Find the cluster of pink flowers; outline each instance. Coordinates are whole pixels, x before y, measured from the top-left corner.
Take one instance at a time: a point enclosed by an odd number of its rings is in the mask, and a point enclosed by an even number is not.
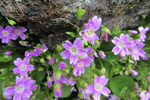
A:
[[[33,56],[39,56],[42,52],[43,51],[47,51],[49,49],[47,47],[43,42],[42,47],[43,48],[38,47],[34,47],[34,50],[30,52],[28,51],[25,52],[25,57],[27,58],[31,58]]]
[[[63,56],[63,59],[68,59],[69,57],[70,64],[74,67],[73,72],[74,76],[80,76],[85,72],[84,67],[89,67],[92,63],[94,60],[94,56],[97,57],[98,57],[96,51],[94,51],[91,47],[83,48],[84,46],[84,42],[85,42],[89,41],[91,44],[95,44],[95,39],[98,40],[99,40],[99,37],[96,35],[95,30],[96,32],[99,28],[102,20],[96,16],[93,17],[93,18],[89,20],[89,23],[84,25],[84,30],[80,31],[79,34],[81,37],[82,35],[82,39],[80,38],[75,39],[75,42],[74,40],[73,44],[69,41],[65,41],[65,43],[61,45],[67,50],[63,50],[65,51],[61,52],[61,56]],[[97,76],[99,77],[95,77],[94,81],[95,85],[91,85],[87,86],[86,92],[83,92],[83,89],[82,91],[84,94],[84,99],[86,99],[86,95],[90,96],[89,95],[94,92],[93,98],[95,99],[93,100],[98,100],[100,99],[100,95],[103,94],[103,95],[108,97],[110,92],[110,90],[109,89],[104,87],[106,84],[108,80],[108,79],[105,78],[105,76]],[[105,55],[103,51],[100,51],[99,54],[103,60],[105,57]]]
[[[74,69],[73,72],[75,76],[80,76],[82,72],[83,74],[84,72],[84,67],[89,67],[92,63],[94,59],[95,58],[91,55],[94,55],[94,52],[96,56],[97,54],[91,47],[83,48],[84,44],[84,41],[88,41],[92,43],[93,44],[95,44],[94,39],[99,40],[99,37],[96,35],[95,30],[96,32],[99,28],[101,24],[101,18],[97,18],[97,16],[94,16],[93,18],[89,20],[89,23],[84,25],[84,29],[86,29],[79,32],[79,33],[82,37],[83,40],[82,40],[79,38],[75,39],[75,42],[74,40],[73,45],[70,41],[66,40],[64,44],[61,45],[67,50],[63,50],[65,51],[61,52],[61,56],[63,56],[63,59],[68,59],[69,57],[70,65],[71,63],[73,67],[74,65]],[[105,55],[103,51],[101,51],[100,54],[101,58],[105,59]]]
[[[12,86],[5,88],[5,90],[4,94],[7,99],[11,99],[13,96],[13,100],[29,100],[30,96],[31,98],[32,92],[32,91],[36,89],[37,85],[34,85],[36,81],[35,80],[31,80],[31,79],[32,78],[28,77],[28,73],[29,71],[33,71],[34,70],[34,66],[29,64],[30,62],[30,58],[33,56],[38,56],[40,55],[42,51],[47,51],[48,48],[44,45],[46,44],[42,44],[42,48],[36,47],[34,47],[34,49],[31,53],[27,51],[26,53],[25,51],[25,58],[22,60],[21,58],[17,58],[14,62],[14,63],[17,67],[16,66],[13,70],[12,69],[13,73],[21,75],[20,76],[19,78],[17,75],[16,80],[16,86]],[[8,51],[4,54],[7,55],[8,55],[12,52],[10,51]],[[14,26],[13,28],[15,29]]]
[[[15,40],[19,37],[23,40],[27,39],[26,38],[26,35],[23,33],[27,31],[27,29],[23,27],[21,27],[17,28],[13,26],[11,27],[12,26],[7,26],[4,28],[3,29],[0,25],[0,38],[2,41],[2,43],[6,43],[7,44],[11,42],[11,40]]]
[[[16,81],[15,79],[16,85],[17,86],[12,86],[5,88],[5,90],[4,95],[5,95],[7,99],[11,99],[12,97],[12,95],[14,95],[13,98],[13,100],[28,100],[32,94],[32,91],[36,89],[37,85],[34,85],[36,81],[35,80],[31,80],[30,76],[29,78],[28,76],[28,72],[34,70],[34,66],[33,65],[29,65],[30,60],[28,58],[24,58],[22,61],[20,58],[16,58],[18,59],[14,61],[14,63],[17,67],[13,69],[13,72],[21,75],[19,76],[21,77],[16,76]]]
[[[145,58],[146,56],[145,57],[146,52],[143,50],[141,49],[143,48],[145,44],[143,42],[145,41],[146,35],[145,33],[150,29],[147,27],[145,29],[141,26],[140,28],[139,26],[140,35],[139,40],[129,40],[129,36],[127,33],[126,35],[123,33],[121,34],[119,38],[118,37],[114,37],[114,39],[112,41],[113,44],[115,44],[115,46],[112,50],[112,53],[113,51],[115,55],[119,55],[118,54],[122,57],[125,57],[127,55],[132,55],[132,57],[135,61],[139,61],[140,59],[139,57]],[[139,32],[132,30],[131,33],[134,34],[132,33],[136,34]]]

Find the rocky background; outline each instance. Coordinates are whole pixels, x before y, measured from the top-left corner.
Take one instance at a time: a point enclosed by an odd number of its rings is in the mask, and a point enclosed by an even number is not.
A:
[[[95,15],[102,18],[102,24],[111,29],[112,30],[115,26],[121,29],[134,28],[138,27],[141,20],[142,15],[146,15],[148,18],[150,15],[150,0],[0,0],[0,12],[2,16],[5,16],[17,22],[27,23],[27,26],[30,34],[34,34],[40,36],[41,38],[41,42],[43,42],[47,43],[48,47],[51,48],[57,44],[61,43],[61,42],[70,37],[64,32],[69,31],[75,31],[76,12],[77,8],[82,8],[86,10],[86,14],[81,18],[80,22],[81,22],[79,26],[80,26],[84,25],[82,24],[88,22],[88,19],[93,17]],[[100,31],[96,33],[100,34]]]

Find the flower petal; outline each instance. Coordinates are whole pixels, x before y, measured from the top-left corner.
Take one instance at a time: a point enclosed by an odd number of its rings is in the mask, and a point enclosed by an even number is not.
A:
[[[25,41],[26,35],[22,33],[21,35],[20,33],[20,37],[23,41],[24,39]]]
[[[23,60],[23,64],[28,65],[30,61],[28,58],[24,58]]]
[[[108,94],[112,92],[108,89],[109,88],[103,87],[101,91],[102,94],[107,97],[110,95]]]
[[[13,98],[13,100],[21,100],[21,94],[17,93],[16,93]]]
[[[113,51],[115,55],[119,54],[120,50],[120,48],[116,46],[112,49],[112,53]]]
[[[30,98],[31,94],[32,96],[32,91],[28,89],[25,89],[23,93],[23,96],[26,98]]]
[[[96,92],[96,90],[93,95],[93,99],[96,100],[100,100],[100,96],[101,96],[100,92]]]
[[[67,42],[66,40],[64,44],[61,45],[67,50],[68,50],[73,46],[71,42],[67,40]]]
[[[71,55],[70,58],[70,64],[76,64],[77,62],[77,55]]]
[[[14,63],[16,66],[20,66],[22,64],[22,60],[19,58],[17,58],[14,62]]]
[[[15,93],[15,86],[11,86],[6,88],[5,89],[4,95],[11,95]]]
[[[88,85],[86,88],[86,93],[89,93],[90,94],[94,92],[94,85],[92,84],[93,85]]]
[[[67,50],[63,50],[65,51],[61,52],[61,56],[63,56],[63,59],[66,59],[70,57],[70,52]]]
[[[84,42],[83,39],[81,42],[80,38],[78,38],[74,41],[73,45],[77,47],[77,48],[81,48],[83,46]]]

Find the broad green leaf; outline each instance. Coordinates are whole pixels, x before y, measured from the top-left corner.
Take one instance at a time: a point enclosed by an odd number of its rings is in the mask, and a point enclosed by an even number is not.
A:
[[[9,62],[12,58],[12,56],[10,55],[3,55],[5,56],[0,56],[0,62]]]
[[[98,76],[101,76],[102,75],[101,70],[97,69],[93,69],[92,72]]]
[[[45,71],[39,71],[41,72],[37,72],[34,77],[35,77],[36,82],[40,82],[44,79],[46,74]]]
[[[120,76],[117,76],[111,79],[110,82],[110,88],[113,93],[114,94],[120,97],[124,98],[128,98],[129,97],[124,97],[124,95],[128,94],[129,96],[130,92],[133,92],[135,87],[135,84],[132,78],[128,76],[124,75],[123,76],[119,75]]]
[[[110,51],[111,52],[105,52],[106,57],[105,58],[104,60],[111,63],[119,60],[119,56],[118,55],[114,55],[114,53]]]
[[[62,94],[61,98],[65,98],[69,96],[70,96],[71,92],[72,94],[71,86],[65,85],[67,84],[62,84]]]
[[[8,68],[3,68],[5,69],[1,69],[0,73],[1,71],[0,78],[1,79],[6,79],[7,74],[8,72]]]
[[[78,10],[77,8],[77,16],[79,19],[83,16],[81,15],[84,15],[86,11],[83,9],[79,8]]]

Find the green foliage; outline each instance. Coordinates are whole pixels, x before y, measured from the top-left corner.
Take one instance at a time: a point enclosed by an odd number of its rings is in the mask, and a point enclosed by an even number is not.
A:
[[[86,12],[85,9],[83,9],[79,8],[78,10],[77,8],[77,17],[80,19],[85,13]]]
[[[63,84],[62,87],[62,92],[63,90],[61,98],[64,98],[69,97],[72,92],[71,88],[72,87],[65,84]]]
[[[0,62],[8,62],[12,60],[12,56],[8,55],[3,55],[5,56],[0,56]]]
[[[110,87],[113,93],[123,99],[126,99],[130,97],[130,92],[133,92],[135,87],[135,84],[132,78],[128,76],[122,75],[124,76],[119,76],[121,75],[117,76],[113,77],[115,78],[110,79]]]

